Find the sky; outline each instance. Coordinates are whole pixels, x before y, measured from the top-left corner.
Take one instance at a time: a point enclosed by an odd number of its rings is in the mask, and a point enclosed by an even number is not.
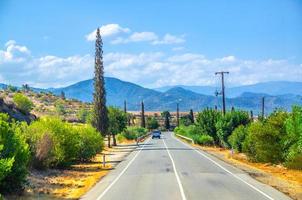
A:
[[[16,85],[28,84],[35,87],[61,87],[92,78],[94,70],[94,44],[96,27],[100,27],[103,40],[104,62],[105,75],[151,88],[173,85],[219,85],[219,77],[215,76],[216,71],[227,71],[231,72],[226,77],[226,86],[237,86],[269,81],[302,81],[302,0],[296,0],[189,0],[155,0],[149,1],[133,0],[121,1],[113,0],[109,1],[101,0],[74,1],[47,0],[43,1],[33,0],[22,1],[14,0],[0,0],[0,83]]]

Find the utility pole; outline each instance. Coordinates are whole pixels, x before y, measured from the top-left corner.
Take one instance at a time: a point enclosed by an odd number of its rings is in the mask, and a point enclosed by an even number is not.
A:
[[[179,127],[179,103],[177,103],[176,117],[177,119],[177,127]]]
[[[224,74],[229,74],[229,72],[222,71],[220,72],[215,72],[215,75],[220,74],[221,76],[222,85],[222,89],[220,93],[216,92],[216,95],[222,95],[223,111],[224,116],[226,112],[226,106],[225,97],[225,93],[224,78]]]

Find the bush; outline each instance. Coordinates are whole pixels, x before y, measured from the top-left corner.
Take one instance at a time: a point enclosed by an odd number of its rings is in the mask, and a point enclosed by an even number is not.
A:
[[[133,140],[137,138],[138,137],[145,135],[147,133],[147,129],[140,127],[127,127],[123,132],[122,134],[125,138],[129,140]]]
[[[147,121],[147,128],[150,130],[157,129],[159,126],[159,124],[156,118],[154,117],[150,117],[152,118],[148,118]]]
[[[37,168],[62,167],[70,166],[73,162],[80,160],[86,160],[92,158],[97,152],[101,151],[103,143],[99,133],[95,129],[90,126],[76,127],[64,122],[57,118],[44,118],[34,122],[30,125],[26,131],[27,140],[29,142],[33,158],[33,166]]]
[[[249,158],[251,160],[257,162],[263,162],[278,163],[283,160],[282,159],[282,150],[281,139],[279,130],[275,128],[275,127],[268,123],[267,123],[258,122],[254,123],[249,126],[247,131],[248,133],[244,141],[243,146],[243,152],[245,152]]]
[[[78,111],[77,116],[77,118],[83,123],[91,123],[92,121],[92,111],[89,110],[84,108],[82,108]]]
[[[242,152],[242,145],[244,141],[247,134],[247,128],[245,126],[241,125],[234,130],[230,136],[229,135],[228,141],[232,148],[238,152]]]
[[[77,160],[85,161],[89,160],[95,156],[96,154],[101,152],[103,148],[104,145],[102,136],[101,135],[97,130],[90,125],[86,125],[84,126],[80,126],[75,128],[76,131],[79,135],[79,151]]]
[[[201,145],[205,145],[210,146],[208,145],[213,145],[214,141],[214,140],[211,136],[203,134],[201,135],[195,135],[191,138],[195,141],[193,142]]]
[[[215,110],[211,109],[205,109],[197,115],[196,123],[201,129],[203,133],[211,136],[214,140],[217,145],[219,142],[219,138],[218,140],[216,125],[217,121],[221,118],[221,113]]]
[[[66,114],[66,109],[64,103],[64,101],[62,100],[57,100],[55,103],[55,107],[56,111],[59,115],[63,115]]]
[[[284,141],[285,157],[285,165],[290,168],[298,169],[302,169],[302,107],[296,106],[295,105],[292,109],[292,113],[291,114],[286,121],[286,136]]]
[[[19,110],[25,114],[29,113],[33,108],[33,104],[27,97],[20,93],[16,93],[13,97],[13,100]]]
[[[26,180],[27,170],[29,159],[30,154],[29,153],[29,149],[28,145],[25,141],[25,139],[21,133],[21,129],[22,125],[21,124],[11,123],[8,122],[9,120],[8,116],[0,113],[0,192],[4,192],[7,193],[15,191],[19,191],[23,189],[23,186]]]
[[[239,126],[240,125],[247,125],[250,121],[248,113],[244,111],[230,111],[232,112],[227,112],[225,115],[220,117],[216,124],[217,134],[217,135],[219,139],[219,143],[222,147],[226,147],[229,148],[230,146],[230,144],[228,142],[228,137],[231,135],[235,128]]]

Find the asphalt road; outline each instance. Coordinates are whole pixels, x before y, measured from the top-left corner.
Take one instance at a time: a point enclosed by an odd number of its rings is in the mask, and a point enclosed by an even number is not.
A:
[[[204,200],[214,200],[218,199],[233,200],[274,200],[286,200],[290,198],[271,187],[255,180],[240,170],[204,152],[194,148],[174,137],[173,133],[162,133],[162,139],[148,139],[142,144],[112,171],[85,195],[81,198],[84,200],[164,200],[189,200],[193,199]]]

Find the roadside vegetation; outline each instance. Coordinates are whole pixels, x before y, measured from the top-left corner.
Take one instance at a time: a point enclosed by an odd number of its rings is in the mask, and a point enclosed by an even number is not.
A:
[[[243,111],[230,111],[223,115],[218,111],[211,109],[206,109],[197,114],[196,121],[187,125],[183,123],[175,129],[176,133],[193,139],[195,143],[203,145],[214,146],[232,149],[236,152],[245,154],[250,161],[264,163],[281,164],[292,169],[302,169],[302,107],[297,106],[293,106],[292,111],[289,113],[282,110],[276,110],[267,117],[268,118],[257,120],[251,120],[247,112]]]

